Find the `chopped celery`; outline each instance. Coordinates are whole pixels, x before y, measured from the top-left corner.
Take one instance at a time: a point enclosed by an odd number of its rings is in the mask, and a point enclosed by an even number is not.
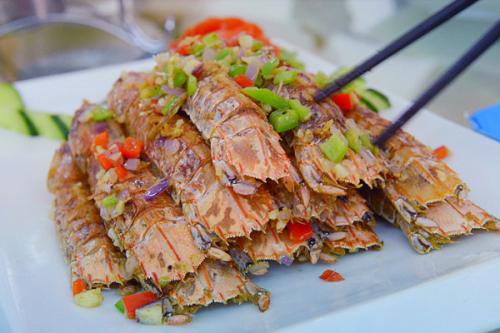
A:
[[[108,109],[100,106],[96,106],[92,111],[91,116],[93,121],[99,122],[112,118],[113,116],[112,112]]]
[[[243,64],[234,64],[236,65],[232,65],[229,70],[229,74],[231,77],[235,77],[239,75],[245,74],[247,69],[247,65]]]
[[[208,47],[211,47],[219,45],[221,41],[218,36],[218,35],[214,33],[210,33],[210,34],[205,35],[202,39],[203,44]]]
[[[263,77],[263,78],[268,79],[272,76],[272,73],[275,68],[279,65],[279,61],[278,59],[274,59],[271,61],[269,61],[264,64],[261,69],[261,73]]]
[[[297,72],[293,71],[289,71],[283,70],[285,71],[280,71],[274,78],[273,82],[275,85],[280,84],[289,84],[294,82],[297,76]]]
[[[270,105],[276,109],[284,109],[289,107],[288,101],[285,99],[277,95],[272,91],[266,88],[249,87],[242,89],[242,92],[253,99],[266,104]]]
[[[272,112],[269,117],[269,120],[273,127],[276,132],[281,133],[296,128],[299,124],[299,115],[295,110],[291,109],[286,109],[284,110],[277,110]]]
[[[304,64],[297,59],[296,53],[292,52],[282,49],[280,55],[280,59],[291,66],[298,69],[304,69]]]
[[[328,139],[319,145],[321,150],[330,161],[337,163],[341,162],[344,158],[348,150],[348,145],[345,139],[341,134],[336,133],[331,135]]]
[[[102,200],[102,205],[106,208],[110,208],[115,206],[118,202],[118,198],[114,194],[110,194],[112,195],[109,195]]]
[[[121,298],[119,301],[114,304],[116,305],[114,305],[117,310],[123,314],[125,310],[124,311],[124,306],[123,301]]]
[[[192,96],[195,92],[197,88],[197,80],[195,76],[191,75],[189,75],[187,81],[187,92],[188,96]]]
[[[321,71],[320,71],[318,72],[317,72],[314,78],[314,82],[321,88],[325,87],[331,80],[327,74]]]
[[[199,43],[195,43],[192,47],[191,45],[190,52],[191,54],[197,57],[202,55],[205,48],[205,47],[203,44]]]
[[[172,114],[172,111],[177,104],[179,99],[179,97],[177,96],[171,96],[171,97],[162,109],[162,111],[161,109],[162,114],[167,115]],[[188,88],[189,86],[189,77],[188,79]]]
[[[230,50],[226,48],[220,51],[216,54],[214,59],[219,61],[224,59],[225,58],[230,54]]]
[[[351,149],[357,153],[359,153],[360,152],[363,145],[361,140],[360,137],[360,132],[354,128],[350,128],[352,129],[347,130],[345,134],[348,144]]]
[[[307,121],[310,117],[311,116],[311,112],[309,108],[301,104],[299,100],[297,100],[293,99],[288,101],[291,108],[296,111],[299,117],[299,122],[303,122]]]
[[[92,289],[77,294],[74,296],[74,300],[76,304],[82,307],[88,308],[92,308],[97,307],[101,305],[103,301],[103,297],[101,291],[101,289]]]
[[[173,83],[174,83],[174,87],[178,88],[183,87],[187,79],[187,77],[185,73],[181,70],[180,69],[176,69],[174,76]]]

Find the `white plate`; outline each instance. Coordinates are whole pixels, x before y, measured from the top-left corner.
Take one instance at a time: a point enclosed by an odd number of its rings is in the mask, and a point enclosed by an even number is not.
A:
[[[62,256],[48,212],[52,199],[45,187],[47,168],[57,143],[41,138],[27,138],[10,132],[0,131],[0,201],[2,205],[0,218],[0,332],[157,332],[167,330],[198,332],[297,331],[355,331],[359,330],[410,331],[483,331],[500,326],[500,289],[497,282],[500,271],[500,235],[483,233],[466,238],[439,251],[423,256],[411,250],[404,236],[396,229],[380,223],[377,231],[385,243],[384,249],[344,257],[335,265],[295,265],[289,268],[273,266],[268,275],[255,279],[257,283],[273,292],[270,310],[262,314],[253,305],[231,306],[213,306],[197,313],[192,324],[182,328],[146,327],[124,319],[112,306],[117,296],[112,292],[106,292],[104,305],[97,309],[82,309],[73,305],[68,279],[69,273]],[[472,187],[471,198],[495,215],[500,215],[499,196],[500,145],[428,112],[423,112],[408,126],[409,130],[431,146],[446,144],[454,154],[447,160]],[[102,100],[122,70],[149,68],[152,62],[145,61],[21,82],[17,84],[29,108],[71,114],[85,97],[94,101]],[[331,71],[332,66],[309,53],[300,52],[309,69]],[[345,277],[346,281],[331,284],[323,282],[317,278],[326,267],[333,268]],[[390,117],[404,109],[407,103],[391,95],[394,108],[385,114]],[[411,84],[411,79],[401,77],[401,84]]]

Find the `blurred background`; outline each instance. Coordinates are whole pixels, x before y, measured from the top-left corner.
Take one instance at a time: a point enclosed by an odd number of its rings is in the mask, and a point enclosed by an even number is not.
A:
[[[339,65],[355,65],[399,35],[449,2],[449,0],[137,0],[0,0],[0,80],[13,81],[145,58],[164,49],[168,42],[186,27],[208,16],[239,16],[258,23],[269,36],[286,40],[311,51],[325,59]],[[371,85],[409,99],[414,98],[500,17],[500,0],[481,0],[465,12],[367,75]],[[500,92],[500,43],[498,43],[439,97],[430,104],[428,108],[460,124],[468,125],[467,116],[478,110],[499,102]]]

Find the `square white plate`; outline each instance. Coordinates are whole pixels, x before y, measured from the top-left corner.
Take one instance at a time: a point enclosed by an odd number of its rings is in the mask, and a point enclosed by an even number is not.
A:
[[[400,231],[381,222],[376,230],[386,245],[382,251],[371,251],[343,257],[336,265],[295,265],[289,268],[274,266],[267,275],[253,280],[272,292],[272,305],[266,313],[261,313],[252,305],[212,306],[199,312],[191,325],[183,327],[146,327],[124,319],[114,308],[116,293],[106,292],[104,306],[91,310],[79,308],[72,303],[68,269],[64,261],[48,214],[52,199],[45,187],[46,175],[53,152],[58,143],[41,138],[29,138],[0,130],[0,226],[0,332],[156,332],[168,330],[197,332],[302,331],[403,331],[407,332],[438,331],[482,331],[500,327],[500,288],[497,283],[500,272],[500,235],[480,233],[425,256],[415,254]],[[500,145],[490,140],[428,112],[422,112],[407,128],[431,147],[445,144],[453,151],[447,162],[459,172],[472,189],[470,197],[493,214],[499,216],[500,178]],[[29,109],[72,114],[84,98],[101,101],[122,70],[150,69],[152,61],[138,62],[21,82],[17,84]],[[300,56],[311,70],[331,71],[333,66],[309,53],[300,51]],[[318,277],[327,266],[339,272],[347,279],[340,283],[324,283]],[[383,115],[391,118],[409,103],[390,95],[394,108]],[[411,79],[401,76],[401,84],[412,84]]]

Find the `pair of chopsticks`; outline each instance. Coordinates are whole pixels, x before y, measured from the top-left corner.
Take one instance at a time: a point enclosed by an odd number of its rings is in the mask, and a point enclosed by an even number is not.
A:
[[[319,102],[373,68],[385,60],[417,40],[470,6],[479,0],[456,0],[413,28],[380,51],[357,66],[351,71],[333,82],[323,89],[317,91],[314,97],[315,101]],[[384,132],[374,140],[374,144],[382,148],[387,140],[389,139],[409,120],[423,107],[446,87],[472,63],[493,44],[500,38],[500,20],[495,23],[495,25],[485,34],[469,49],[440,77],[419,97],[415,100],[414,104],[405,111],[400,117],[384,130]]]

